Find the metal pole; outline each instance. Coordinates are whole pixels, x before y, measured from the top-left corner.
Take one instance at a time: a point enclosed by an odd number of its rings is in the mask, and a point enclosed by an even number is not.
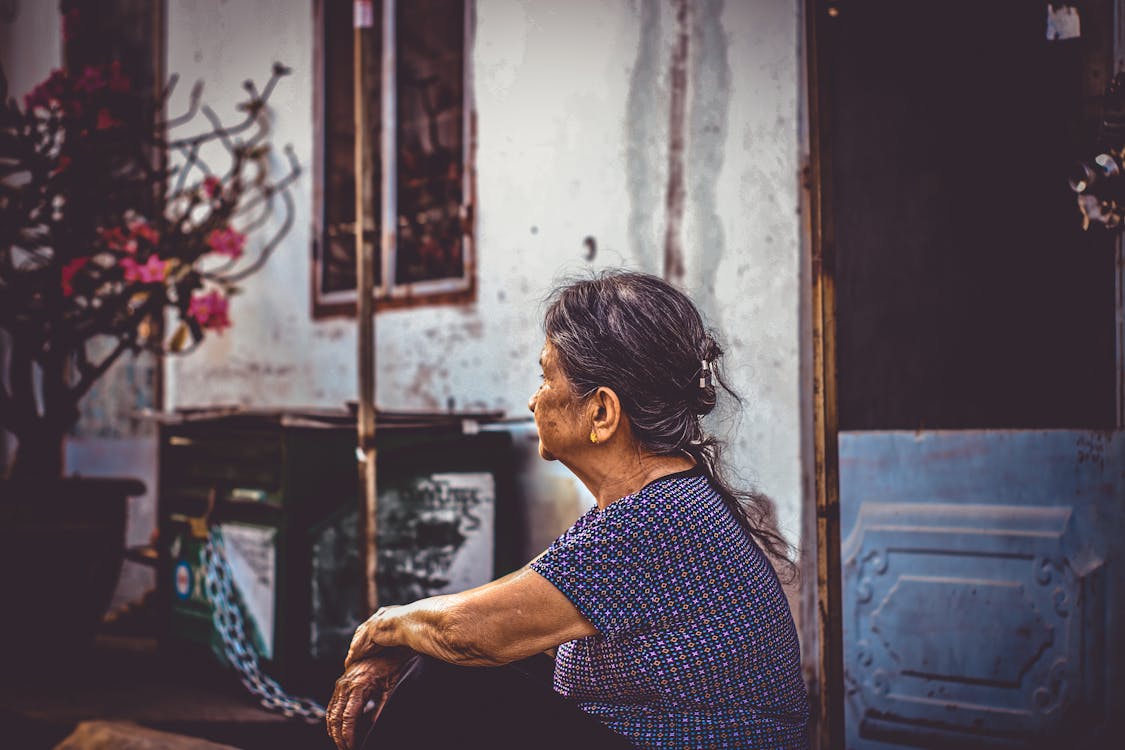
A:
[[[397,67],[396,32],[397,0],[382,0],[382,12],[381,119],[381,192],[382,200],[381,227],[381,261],[384,274],[383,287],[388,294],[393,294],[397,273],[396,257],[398,216],[397,197]]]
[[[377,572],[377,477],[375,394],[375,340],[373,299],[374,275],[372,245],[366,241],[367,175],[365,154],[367,137],[365,88],[364,83],[364,29],[370,29],[373,24],[373,0],[357,0],[354,4],[353,55],[354,60],[353,83],[354,130],[355,228],[357,282],[357,313],[358,399],[357,431],[361,506],[359,515],[363,530],[363,557],[366,602],[369,613],[378,609]]]

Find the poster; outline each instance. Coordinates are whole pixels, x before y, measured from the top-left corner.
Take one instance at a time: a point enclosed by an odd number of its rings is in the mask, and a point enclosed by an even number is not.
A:
[[[408,603],[426,597],[465,590],[491,581],[495,574],[494,544],[495,482],[490,472],[439,472],[383,482],[378,495],[378,585],[381,605]],[[355,628],[366,616],[360,562],[360,534],[357,509],[350,503],[312,533],[312,614],[310,645],[313,658],[343,658]]]

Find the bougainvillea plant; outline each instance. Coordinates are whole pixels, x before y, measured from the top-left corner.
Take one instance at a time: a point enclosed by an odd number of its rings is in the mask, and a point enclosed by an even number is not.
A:
[[[79,416],[78,404],[91,387],[123,354],[150,350],[161,354],[189,352],[210,332],[221,334],[231,323],[229,300],[240,281],[261,267],[293,223],[294,204],[289,189],[301,170],[288,146],[280,166],[271,163],[267,102],[286,68],[276,64],[264,89],[247,82],[238,122],[227,125],[201,99],[202,85],[194,86],[185,112],[173,117],[166,114],[176,78],[157,96],[136,91],[117,62],[73,72],[57,70],[18,102],[8,95],[6,79],[0,69],[0,425],[19,441],[12,477],[58,477],[62,470],[62,440]]]

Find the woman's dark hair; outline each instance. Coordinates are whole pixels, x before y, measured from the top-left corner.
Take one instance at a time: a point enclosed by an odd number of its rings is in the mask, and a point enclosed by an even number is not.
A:
[[[545,334],[578,398],[586,398],[602,385],[615,391],[635,435],[645,449],[657,455],[688,455],[701,466],[738,522],[780,569],[783,579],[792,580],[797,570],[789,555],[790,547],[778,531],[773,501],[761,493],[735,489],[725,478],[719,440],[704,431],[700,418],[714,410],[720,386],[740,405],[741,401],[722,376],[718,363],[723,353],[692,301],[684,294],[658,277],[636,272],[610,271],[557,288],[550,298],[545,317]]]

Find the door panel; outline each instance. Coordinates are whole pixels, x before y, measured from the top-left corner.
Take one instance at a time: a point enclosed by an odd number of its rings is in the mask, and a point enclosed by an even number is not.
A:
[[[839,438],[844,630],[848,748],[960,746],[1013,747],[1098,746],[1125,729],[1118,706],[1122,706],[1125,650],[1110,630],[1125,594],[1120,554],[1125,496],[1125,433],[1063,430],[1027,431],[963,431],[923,432],[844,432]]]

